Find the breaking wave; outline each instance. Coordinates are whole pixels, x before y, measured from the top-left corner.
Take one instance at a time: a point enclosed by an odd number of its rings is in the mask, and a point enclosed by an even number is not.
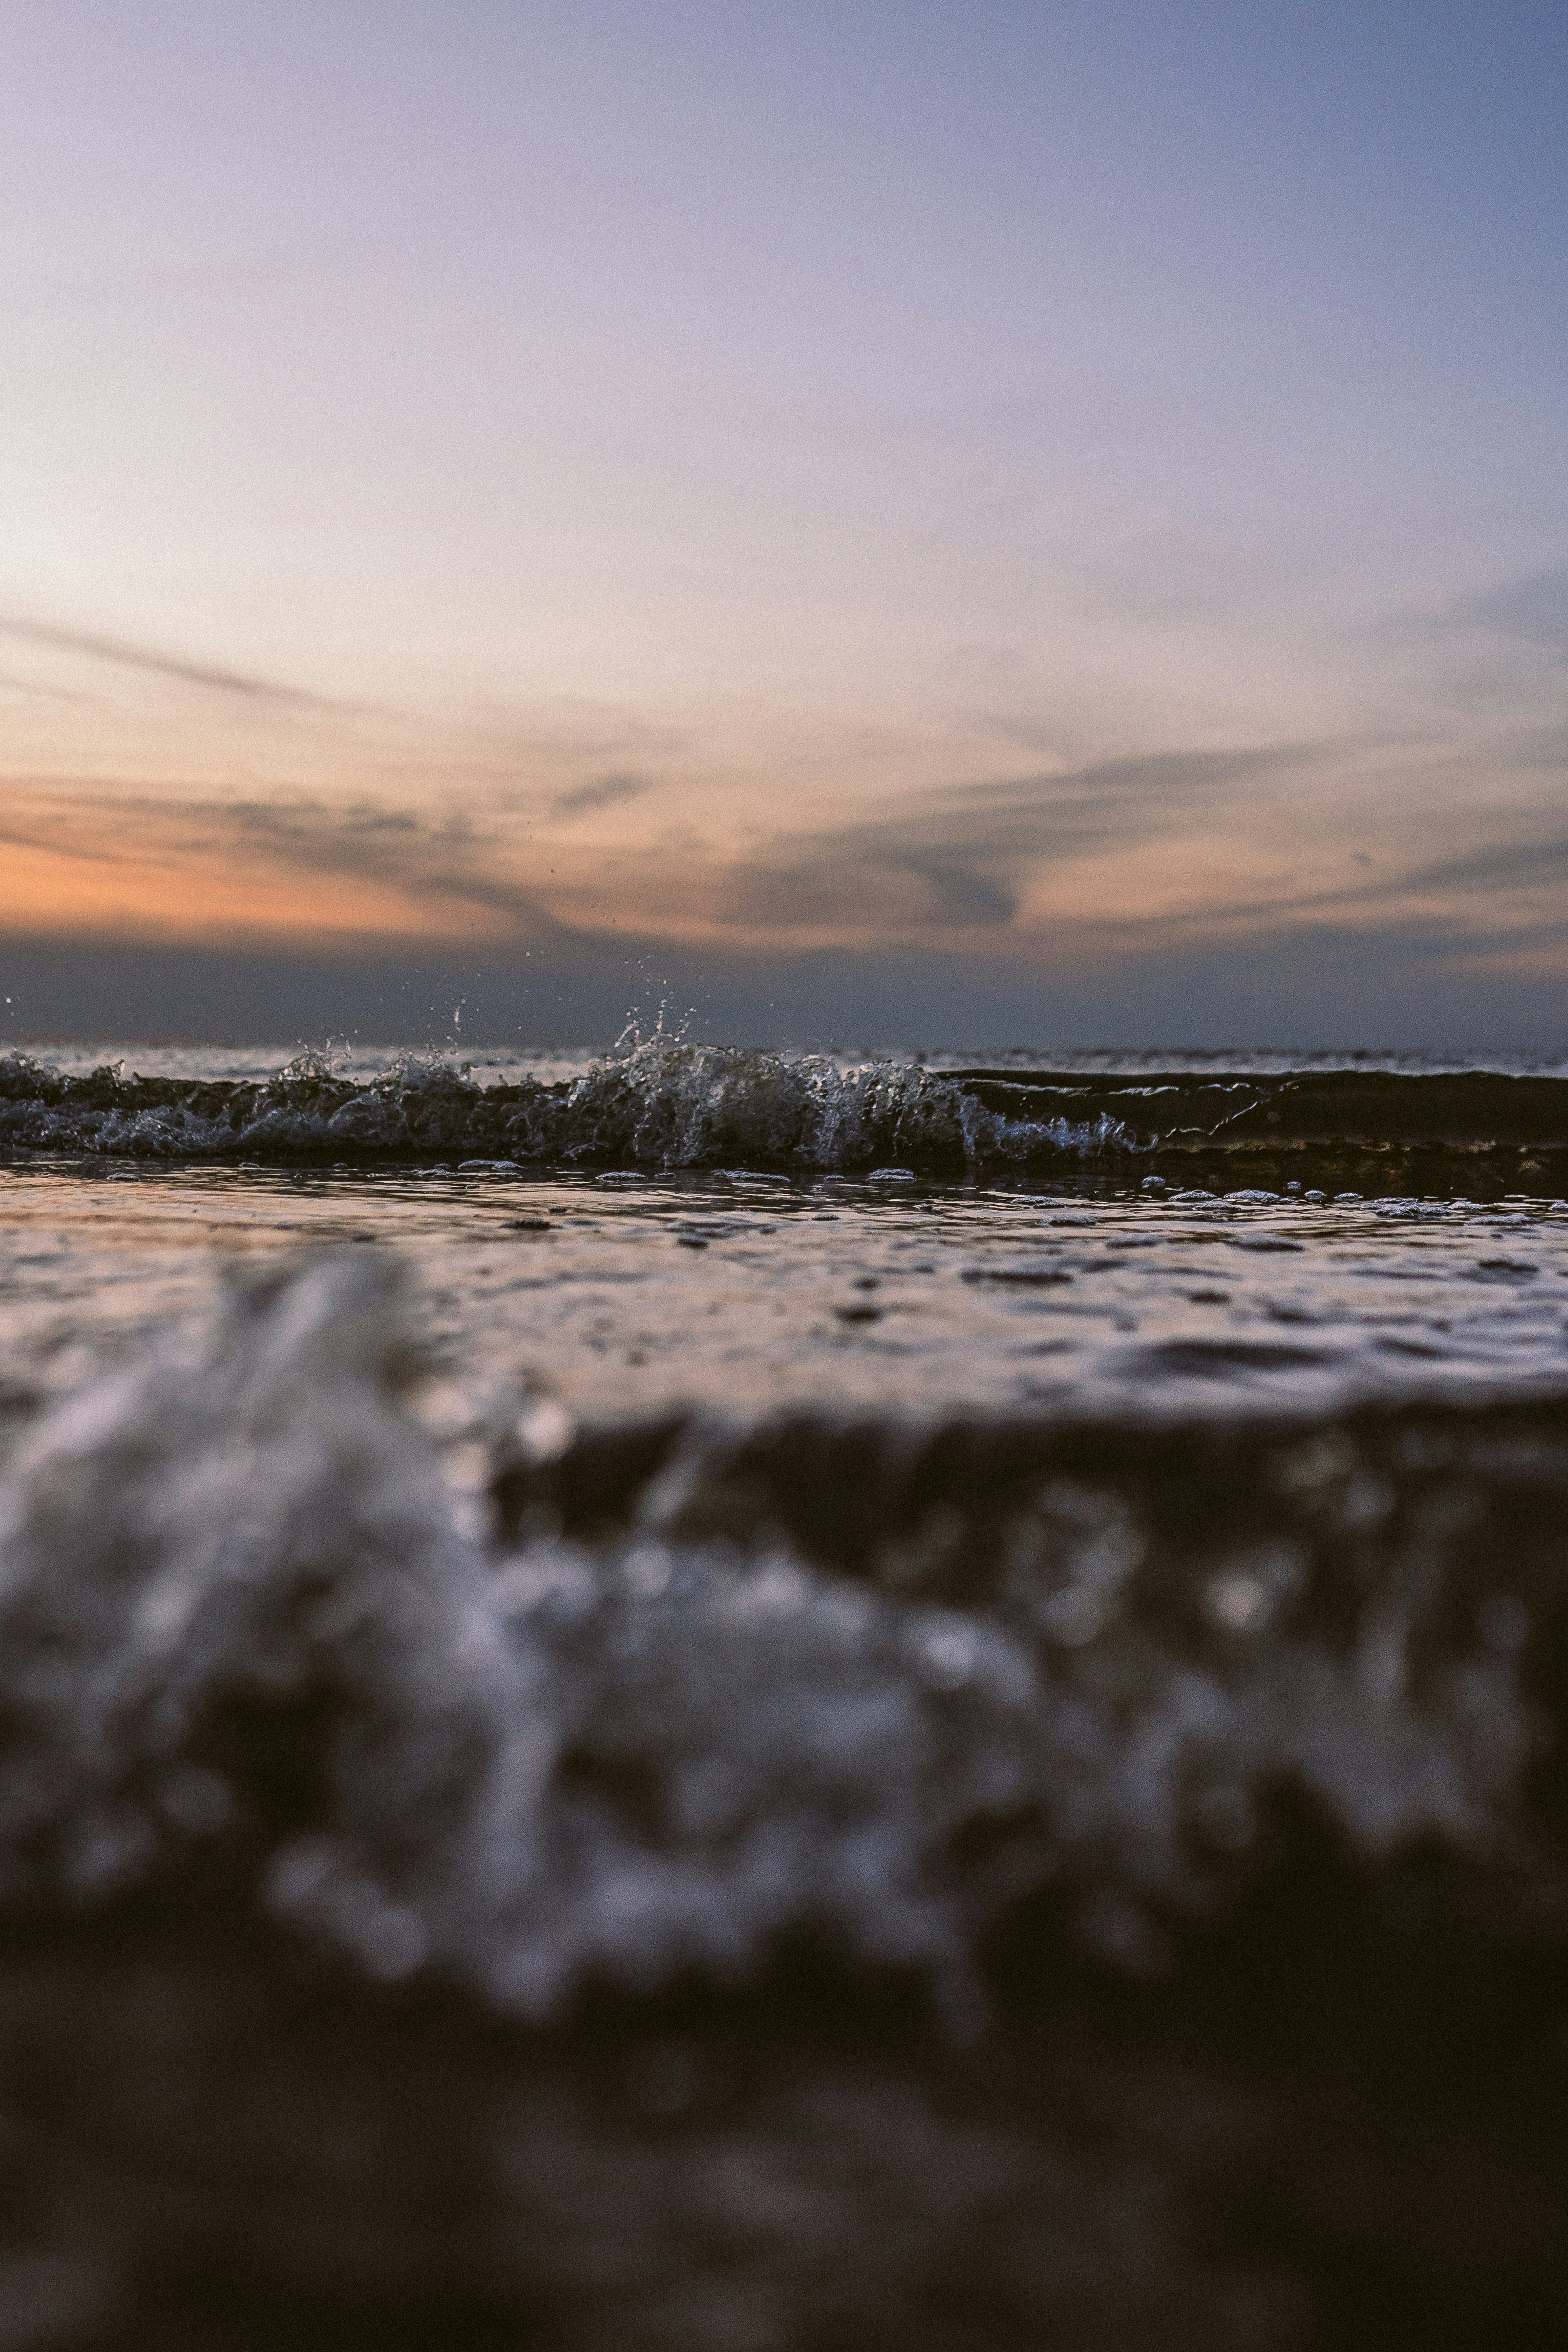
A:
[[[1116,1969],[1157,1973],[1175,1940],[1226,1915],[1279,1862],[1281,1823],[1305,1809],[1368,1881],[1425,1855],[1486,1910],[1492,1936],[1565,1938],[1559,1731],[1568,1414],[1562,1402],[1373,1411],[1276,1429],[810,1421],[576,1431],[552,1399],[430,1386],[410,1348],[395,1267],[348,1251],[229,1285],[211,1316],[46,1408],[15,1438],[0,1490],[0,1902],[15,1920],[205,1885],[385,1983],[433,1974],[513,2016],[549,2019],[595,1982],[646,1993],[690,1975],[744,1979],[802,1937],[858,1965],[918,1974],[960,2029],[983,2012],[987,1937],[1020,1906],[1045,1899],[1068,1939]]]
[[[974,1163],[1096,1154],[1127,1140],[1118,1122],[1100,1115],[1016,1119],[993,1113],[954,1079],[889,1062],[846,1072],[826,1056],[795,1057],[657,1040],[596,1063],[574,1081],[481,1087],[442,1060],[407,1057],[368,1084],[341,1077],[323,1058],[306,1054],[263,1084],[126,1077],[114,1066],[71,1077],[23,1055],[0,1061],[0,1145],[16,1150],[174,1160],[377,1162],[487,1157],[521,1162],[668,1168],[746,1164],[829,1171],[865,1169],[892,1157],[931,1173],[957,1173]]]
[[[1560,1181],[1568,1163],[1568,1080],[1489,1073],[1416,1074],[1353,1070],[1223,1077],[1179,1071],[1127,1077],[977,1069],[940,1071],[889,1060],[846,1069],[827,1055],[792,1056],[656,1037],[594,1063],[575,1079],[481,1086],[448,1061],[408,1056],[370,1081],[342,1076],[325,1056],[306,1053],[263,1082],[127,1075],[119,1064],[72,1076],[24,1054],[0,1057],[0,1152],[190,1161],[370,1164],[474,1160],[655,1170],[744,1165],[793,1171],[864,1172],[890,1162],[921,1175],[1124,1163],[1179,1167],[1190,1176],[1244,1157],[1263,1173],[1377,1178],[1377,1190],[1487,1161],[1487,1173]]]
[[[488,1158],[522,1162],[656,1168],[721,1166],[734,1162],[805,1171],[857,1171],[891,1159],[925,1172],[952,1174],[981,1161],[1016,1162],[1100,1153],[1126,1140],[1117,1121],[1098,1114],[1016,1118],[994,1113],[954,1079],[890,1061],[845,1072],[832,1059],[696,1045],[660,1037],[594,1064],[574,1081],[480,1086],[448,1062],[410,1055],[368,1084],[338,1075],[325,1057],[306,1053],[264,1083],[129,1076],[118,1065],[71,1076],[25,1055],[0,1058],[0,1150],[176,1160],[374,1163]]]

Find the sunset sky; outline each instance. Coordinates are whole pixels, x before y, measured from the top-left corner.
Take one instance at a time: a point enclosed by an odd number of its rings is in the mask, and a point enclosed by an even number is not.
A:
[[[462,996],[481,1031],[590,1041],[665,992],[709,1034],[808,1042],[1390,1045],[1568,1051],[1568,22],[1562,0],[56,0],[5,11],[0,95],[0,1035],[421,1034]]]

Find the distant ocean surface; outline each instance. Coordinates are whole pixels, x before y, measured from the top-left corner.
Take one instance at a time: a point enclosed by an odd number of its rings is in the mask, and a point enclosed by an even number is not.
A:
[[[654,1037],[606,1055],[72,1046],[0,1055],[0,2346],[237,2352],[266,2346],[722,2352],[1546,2345],[1568,2339],[1568,1066],[1355,1055],[787,1056]]]

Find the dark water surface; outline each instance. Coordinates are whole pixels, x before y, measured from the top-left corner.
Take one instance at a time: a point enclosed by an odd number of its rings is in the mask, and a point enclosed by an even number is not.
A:
[[[1543,2346],[1568,2338],[1568,1786],[1562,1740],[1568,1690],[1568,1080],[1554,1072],[1205,1066],[948,1070],[724,1053],[658,1043],[611,1062],[267,1069],[191,1048],[148,1078],[78,1061],[0,1063],[1,1603],[0,2346],[633,2347]]]

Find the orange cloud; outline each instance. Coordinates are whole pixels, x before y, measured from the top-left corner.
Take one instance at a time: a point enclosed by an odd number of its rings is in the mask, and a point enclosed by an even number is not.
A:
[[[105,936],[209,943],[354,936],[415,942],[463,937],[514,937],[527,903],[467,869],[462,856],[411,856],[401,824],[376,813],[121,801],[105,796],[12,795],[0,822],[0,926],[14,934]]]
[[[1174,751],[1052,773],[910,792],[803,824],[795,808],[615,771],[576,787],[436,795],[429,790],[216,796],[34,781],[12,785],[0,806],[0,929],[12,935],[259,945],[321,942],[542,948],[554,940],[623,937],[752,956],[818,950],[942,951],[1041,968],[1279,936],[1327,923],[1352,931],[1416,930],[1453,951],[1528,957],[1542,969],[1561,952],[1568,836],[1560,816],[1563,763],[1555,743],[1531,742],[1529,764],[1325,741],[1218,751]]]

